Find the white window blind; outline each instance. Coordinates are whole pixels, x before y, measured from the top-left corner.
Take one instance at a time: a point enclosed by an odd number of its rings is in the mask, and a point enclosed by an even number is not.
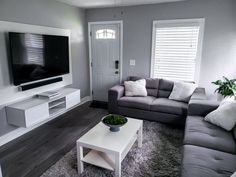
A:
[[[154,27],[153,57],[152,66],[152,77],[157,78],[164,78],[174,80],[194,81],[195,76],[196,62],[198,47],[200,29],[200,25],[192,23],[182,23],[180,24],[176,23],[160,24],[156,23]]]

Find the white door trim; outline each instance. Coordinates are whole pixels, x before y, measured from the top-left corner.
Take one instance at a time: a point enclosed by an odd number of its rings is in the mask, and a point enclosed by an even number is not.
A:
[[[120,82],[122,81],[123,65],[123,21],[121,20],[119,21],[104,21],[92,22],[88,22],[88,30],[89,52],[89,66],[90,82],[90,95],[91,99],[93,99],[92,88],[93,88],[92,81],[93,81],[92,78],[92,70],[93,68],[91,67],[92,59],[92,53],[91,36],[90,34],[91,30],[91,25],[96,24],[120,24]]]

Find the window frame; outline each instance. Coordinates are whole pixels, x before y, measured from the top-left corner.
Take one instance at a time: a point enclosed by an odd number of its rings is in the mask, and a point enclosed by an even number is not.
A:
[[[165,25],[165,26],[174,24],[179,25],[189,24],[193,23],[195,24],[199,24],[200,29],[199,32],[199,39],[197,49],[196,63],[195,67],[194,78],[193,82],[198,83],[199,83],[200,73],[201,62],[202,56],[202,52],[204,36],[205,24],[205,18],[195,18],[193,19],[184,19],[166,20],[155,20],[153,21],[152,34],[152,41],[151,58],[150,73],[150,77],[153,78],[154,70],[155,51],[156,35],[156,26],[159,25]]]

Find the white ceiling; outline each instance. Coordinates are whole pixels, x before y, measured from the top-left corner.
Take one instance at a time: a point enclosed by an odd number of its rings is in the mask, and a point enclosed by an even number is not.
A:
[[[58,1],[75,6],[77,6],[83,8],[93,8],[110,7],[124,6],[141,5],[147,4],[164,3],[169,2],[184,1],[182,0],[58,0]]]

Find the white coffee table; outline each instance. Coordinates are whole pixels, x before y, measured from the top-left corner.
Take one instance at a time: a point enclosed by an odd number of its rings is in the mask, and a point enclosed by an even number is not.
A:
[[[77,141],[77,151],[78,169],[78,173],[81,174],[84,169],[83,162],[88,163],[94,165],[110,170],[115,171],[115,177],[121,177],[121,163],[137,139],[138,141],[138,147],[142,147],[142,133],[143,121],[135,119],[128,118],[128,122],[122,127],[119,132],[111,132],[108,127],[101,122],[94,127],[79,139]],[[83,156],[83,148],[91,149],[89,153],[85,156]]]

